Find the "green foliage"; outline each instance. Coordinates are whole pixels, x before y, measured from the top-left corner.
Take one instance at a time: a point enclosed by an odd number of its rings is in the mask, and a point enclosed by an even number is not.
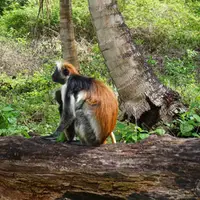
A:
[[[87,56],[83,56],[85,57],[83,61],[82,59],[81,66],[81,73],[85,75],[94,77],[105,82],[108,82],[111,86],[112,82],[109,78],[109,76],[108,71],[104,62],[104,60],[98,47],[98,44],[93,44],[95,45],[90,46],[90,51],[89,51]]]
[[[127,0],[125,6],[121,9],[124,16],[125,20],[129,27],[134,29],[136,33],[134,38],[144,40],[144,45],[148,46],[151,50],[158,51],[160,47],[161,49],[167,51],[171,50],[167,48],[182,48],[186,46],[188,48],[193,48],[199,45],[200,40],[200,36],[199,32],[200,28],[200,14],[199,16],[200,2],[198,1],[188,1],[174,0],[176,1],[169,0],[165,1],[155,0]]]
[[[162,128],[157,128],[151,131],[149,131],[145,130],[138,126],[137,125],[125,122],[117,122],[117,124],[114,132],[115,132],[116,139],[118,142],[131,143],[135,143],[142,140],[147,138],[152,134],[162,135],[165,134],[165,130]]]
[[[28,2],[28,0],[4,0],[0,1],[0,15],[2,15],[3,11],[6,10],[11,10],[12,9],[11,5],[13,4],[17,4],[19,7],[22,6],[26,5]]]
[[[11,135],[22,135],[26,137],[28,137],[27,131],[28,133],[28,127],[23,125],[18,124],[17,122],[17,118],[20,117],[20,112],[16,110],[10,105],[1,105],[0,103],[0,136]]]
[[[41,134],[48,134],[53,132],[59,121],[59,114],[57,108],[53,99],[53,91],[57,85],[52,84],[50,76],[50,70],[45,68],[45,71],[37,72],[32,76],[19,75],[14,79],[4,74],[0,76],[0,106],[1,110],[0,115],[0,131],[1,135],[14,135],[23,134],[24,136],[28,136],[28,132],[35,132]]]
[[[1,15],[3,11],[7,6],[8,8],[8,6],[10,2],[5,0],[6,1],[0,1],[0,15]]]
[[[141,128],[134,124],[130,124],[119,122],[117,124],[114,132],[116,137],[116,140],[121,142],[130,143],[134,143],[146,138],[149,136],[149,133]]]
[[[73,20],[75,29],[76,37],[79,41],[81,36],[82,37],[86,38],[91,41],[91,40],[95,40],[94,36],[95,34],[91,20],[91,19],[88,7],[87,1],[81,1],[73,0],[72,2],[73,16]]]
[[[144,130],[136,125],[118,122],[116,128],[115,133],[118,141],[129,143],[130,142],[136,142],[146,138],[151,134],[157,134],[161,135],[166,132],[179,137],[199,137],[200,133],[200,88],[198,75],[198,71],[200,56],[198,48],[200,41],[200,2],[191,0],[184,1],[180,0],[169,0],[165,1],[155,0],[119,0],[118,3],[127,24],[131,28],[136,45],[144,48],[147,62],[156,72],[160,80],[166,85],[179,92],[185,104],[189,106],[189,110],[171,123],[156,128],[150,131]],[[50,74],[51,68],[47,65],[44,69],[31,75],[16,75],[16,79],[3,74],[0,75],[0,135],[16,135],[21,134],[27,137],[29,132],[35,132],[41,134],[48,134],[54,131],[59,121],[59,116],[56,104],[52,96],[53,90],[58,86],[53,84],[50,78]],[[47,13],[47,6],[45,5],[38,20],[37,17],[39,8],[36,1],[30,0],[6,0],[0,2],[0,35],[8,38],[12,38],[17,42],[16,45],[23,45],[25,48],[28,43],[27,37],[33,36],[34,32],[34,27],[37,27],[37,35],[52,35],[49,33],[59,32],[59,1],[52,1],[52,5],[48,5],[49,15]],[[97,44],[88,9],[87,1],[73,0],[73,18],[76,34],[76,38],[83,53],[79,53],[79,57],[81,64],[81,72],[86,75],[100,79],[111,85],[112,83],[107,70],[102,56]],[[82,37],[87,39],[87,45],[82,45]],[[53,55],[47,56],[45,55],[45,59],[51,60]],[[59,140],[63,140],[62,135]]]
[[[164,70],[163,68],[164,73],[158,73],[158,75],[161,81],[167,86],[179,92],[185,104],[189,105],[193,107],[194,104],[197,108],[200,104],[200,86],[198,82],[197,72],[198,68],[198,63],[197,65],[196,59],[198,59],[199,53],[198,55],[196,51],[188,50],[187,49],[187,53],[180,59],[181,58],[173,58],[165,57],[164,64]]]
[[[167,125],[168,129],[173,135],[181,137],[200,137],[200,115],[198,115],[193,109],[181,114],[179,118],[173,121],[172,123],[168,124]],[[200,107],[199,108],[200,110]]]
[[[25,9],[19,8],[21,9],[17,9],[10,12],[11,11],[6,11],[3,17],[1,17],[0,21],[0,25],[2,33],[0,34],[3,34],[7,36],[24,37],[27,35],[29,35],[31,33],[31,29],[35,24],[36,19],[37,18],[33,17],[36,10],[30,9]]]
[[[44,3],[43,9],[40,13],[39,19],[38,17],[39,5],[35,1],[31,1],[25,6],[20,6],[25,4],[17,3],[13,1],[9,1],[9,6],[3,13],[2,17],[0,19],[0,29],[1,35],[5,36],[16,37],[24,37],[36,35],[51,35],[55,33],[55,31],[59,33],[59,2],[54,0],[51,4],[47,5]],[[86,2],[77,1],[73,1],[73,19],[75,27],[75,31],[77,36],[77,38],[84,37],[88,39],[94,37],[94,32],[90,17],[89,11]]]
[[[149,0],[125,0],[127,1],[120,0],[118,3],[126,22],[130,28],[134,29],[134,38],[136,43],[142,43],[142,45],[147,46],[149,49],[158,51],[159,48],[167,50],[171,47],[182,48],[182,47],[193,48],[199,44],[200,40],[199,32],[200,28],[200,17],[199,13],[200,5],[200,1],[182,1],[178,0],[174,1],[168,0],[169,1]],[[51,29],[58,31],[59,23],[59,1],[53,1],[47,7],[44,3],[44,8],[37,23],[37,17],[39,6],[34,1],[18,0],[17,3],[13,0],[5,0],[0,5],[0,9],[2,4],[8,5],[1,7],[6,7],[7,11],[4,11],[2,18],[0,20],[0,27],[4,26],[4,34],[10,33],[17,37],[27,35],[33,32],[33,27],[37,24],[38,27],[37,32],[44,34],[48,32],[46,28],[50,26]],[[73,17],[77,41],[80,37],[84,37],[90,40],[96,41],[94,32],[90,17],[87,1],[75,0],[72,1]]]
[[[48,17],[46,8],[45,7],[42,13],[41,12],[39,19],[38,16],[38,12],[39,8],[38,4],[31,2],[26,6],[22,7],[17,4],[14,3],[9,6],[13,9],[10,9],[3,12],[3,16],[0,19],[0,31],[3,36],[19,38],[28,37],[35,35],[42,35],[44,31],[47,35],[49,31],[45,31],[47,27],[49,27],[53,29],[57,29],[59,22],[59,9],[58,4],[53,4],[52,7],[51,12],[49,11],[51,15],[51,18]],[[37,34],[36,33],[35,31],[37,31]]]
[[[118,122],[114,131],[116,138],[117,142],[131,143],[135,143],[149,137],[152,134],[163,135],[166,133],[179,137],[195,137],[200,138],[200,114],[196,114],[198,113],[193,109],[181,114],[180,113],[180,117],[170,123],[165,124],[161,125],[154,129],[149,131],[145,130],[138,126],[137,125],[124,122]],[[199,109],[200,112],[200,106],[198,109]]]
[[[195,84],[196,80],[196,74],[198,66],[197,65],[194,60],[196,59],[194,58],[198,55],[196,51],[188,50],[187,50],[186,54],[181,58],[173,58],[165,57],[164,64],[165,65],[164,72],[163,76],[167,76],[167,81],[171,81],[171,85],[172,84],[176,87],[181,86],[183,87],[190,84]],[[165,79],[165,77],[162,77],[162,79]]]

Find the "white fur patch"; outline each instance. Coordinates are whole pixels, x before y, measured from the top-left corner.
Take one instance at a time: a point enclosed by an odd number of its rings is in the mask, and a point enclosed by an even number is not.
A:
[[[80,91],[77,96],[76,104],[77,103],[79,103],[79,101],[84,100],[85,100],[86,96],[86,92],[84,91]]]
[[[101,128],[97,120],[96,121],[96,116],[95,116],[93,111],[88,107],[84,110],[84,112],[87,116],[90,122],[91,126],[95,133],[96,137],[96,138],[100,138]]]
[[[63,110],[64,108],[65,99],[67,88],[67,81],[63,86],[62,84],[61,91],[61,97],[63,104]]]
[[[63,109],[64,111],[65,99],[67,88],[67,81],[61,88],[61,97],[63,104]],[[75,115],[75,100],[74,95],[70,95],[70,107],[71,111],[73,114],[74,117]]]
[[[98,138],[99,139],[100,138],[100,134],[101,130],[100,126],[98,122],[94,116],[93,115],[90,119],[90,122],[93,129],[95,133],[97,139]]]
[[[70,95],[70,107],[74,117],[76,116],[75,111],[75,100],[74,95]]]
[[[63,63],[60,61],[56,61],[56,65],[59,71],[61,70]]]
[[[81,125],[78,127],[75,126],[75,131],[77,135],[78,133],[78,135],[80,139],[80,141],[82,141],[86,142],[84,129],[83,126],[84,125]]]

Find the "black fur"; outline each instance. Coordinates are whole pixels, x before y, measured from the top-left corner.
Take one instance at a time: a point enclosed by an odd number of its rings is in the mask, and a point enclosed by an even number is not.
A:
[[[80,75],[70,75],[67,81],[67,88],[64,105],[63,104],[62,99],[62,95],[60,90],[56,91],[55,97],[57,102],[59,103],[59,111],[61,118],[60,123],[58,127],[54,133],[49,137],[57,137],[60,133],[60,132],[64,131],[67,136],[69,142],[71,142],[73,139],[75,135],[75,128],[74,130],[75,126],[77,130],[83,131],[88,134],[82,139],[82,144],[87,144],[98,145],[99,142],[96,137],[93,128],[92,128],[88,118],[84,113],[82,109],[84,104],[85,100],[80,101],[79,103],[75,105],[75,108],[71,108],[71,101],[72,101],[74,97],[76,101],[78,93],[83,90],[87,91],[91,89],[94,78],[85,77]],[[57,68],[52,76],[53,81],[61,83],[59,78],[62,78],[59,71],[58,72]],[[73,112],[76,112],[75,117]],[[71,110],[74,109],[74,111]]]
[[[74,125],[74,121],[68,128],[64,130],[64,132],[68,140],[68,142],[71,142],[73,139],[75,135]],[[62,118],[63,106],[63,104],[61,96],[61,90],[57,90],[55,93],[55,99],[59,105],[58,109],[60,114],[61,119]]]
[[[69,95],[74,94],[75,98],[76,96],[81,90],[85,90],[87,91],[91,88],[93,80],[93,78],[91,78],[79,75],[71,75],[68,80],[68,85],[66,95]]]
[[[61,90],[57,90],[55,93],[55,99],[59,105],[58,111],[59,109],[60,116],[62,116],[62,109],[63,105],[61,95]]]
[[[53,74],[52,75],[52,80],[57,83],[64,84],[65,84],[66,80],[62,77],[62,75],[58,69],[57,66]]]
[[[67,76],[69,75],[69,73],[68,69],[64,69],[63,72],[64,75]]]
[[[62,112],[61,120],[59,125],[57,129],[56,128],[56,132],[61,132],[68,128],[73,122],[75,118],[74,113],[72,111],[71,105],[70,103],[72,100],[73,97],[74,99],[73,95],[71,96],[67,96],[65,97],[65,101]]]
[[[68,97],[72,94],[74,95],[75,99],[77,98],[77,94],[82,90],[86,90],[87,91],[91,88],[92,84],[93,78],[90,78],[79,75],[71,75],[68,80],[68,83],[66,95]],[[61,117],[62,113],[63,103],[61,97],[61,91],[59,90],[57,90],[55,94],[55,100],[58,102],[59,106],[59,111]],[[81,108],[82,104],[83,106],[84,101],[83,101],[79,103],[79,104],[76,108],[76,110]],[[66,101],[65,104],[67,103]]]

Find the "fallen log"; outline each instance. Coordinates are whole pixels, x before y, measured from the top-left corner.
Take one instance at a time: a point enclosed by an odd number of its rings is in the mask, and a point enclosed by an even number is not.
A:
[[[105,200],[125,199],[132,200],[149,200],[153,199],[160,200],[174,199],[189,200],[200,200],[200,139],[180,139],[169,136],[160,136],[152,135],[151,137],[137,144],[113,144],[103,145],[99,147],[90,147],[46,141],[38,137],[27,139],[20,137],[0,137],[0,196],[2,200],[56,200],[62,200],[66,199],[77,200]]]

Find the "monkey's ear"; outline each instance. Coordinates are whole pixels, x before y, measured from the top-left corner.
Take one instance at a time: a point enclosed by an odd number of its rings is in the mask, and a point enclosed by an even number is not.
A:
[[[68,69],[64,68],[66,69],[63,69],[63,73],[65,76],[69,75],[69,73]]]

